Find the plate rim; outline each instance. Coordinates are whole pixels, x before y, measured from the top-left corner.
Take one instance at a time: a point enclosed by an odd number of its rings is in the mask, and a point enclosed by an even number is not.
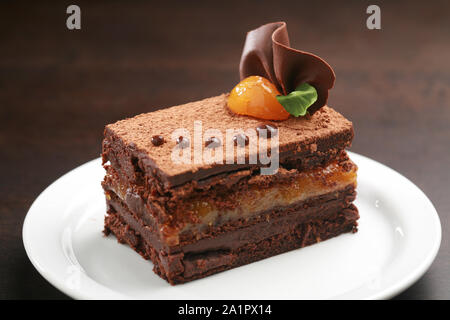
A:
[[[429,218],[432,219],[436,234],[436,238],[426,257],[413,269],[408,271],[407,275],[402,278],[394,284],[380,291],[368,296],[361,298],[370,300],[375,299],[388,299],[393,297],[405,290],[412,285],[426,273],[434,261],[438,253],[442,239],[442,227],[439,216],[435,207],[426,194],[414,183],[409,179],[397,171],[375,160],[368,157],[348,150],[347,152],[351,158],[361,158],[370,163],[379,166],[393,174],[400,176],[406,183],[410,183],[417,190],[432,209],[433,213]],[[99,162],[99,158],[95,158],[67,172],[55,180],[50,184],[38,195],[29,208],[23,221],[22,232],[22,238],[24,247],[29,260],[42,277],[60,291],[72,298],[79,299],[98,299],[95,294],[85,293],[80,290],[71,288],[64,284],[59,277],[51,274],[42,268],[39,262],[39,258],[33,253],[33,249],[29,241],[30,219],[31,214],[33,214],[35,208],[51,187],[64,178],[90,165],[95,162]],[[89,278],[104,290],[103,295],[100,299],[134,299],[97,282],[93,279]],[[343,299],[338,296],[327,299]]]
[[[405,276],[402,280],[380,292],[374,294],[366,298],[368,300],[374,300],[389,299],[396,296],[416,283],[427,271],[435,260],[439,251],[442,239],[442,226],[439,215],[434,205],[426,194],[413,182],[405,176],[392,168],[378,161],[355,152],[347,151],[350,157],[351,158],[356,156],[365,160],[371,162],[400,177],[408,183],[409,183],[421,194],[423,198],[429,205],[433,213],[429,219],[434,219],[435,227],[435,231],[437,236],[432,248],[428,253],[427,257],[413,270],[409,272],[408,276]]]

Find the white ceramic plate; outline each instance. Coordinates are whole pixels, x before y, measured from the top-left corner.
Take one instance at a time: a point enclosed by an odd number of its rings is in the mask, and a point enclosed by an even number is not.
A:
[[[415,282],[429,268],[439,249],[441,237],[441,226],[436,210],[422,191],[407,179],[388,167],[358,154],[348,153],[358,166],[358,195],[355,203],[360,212],[359,231],[355,234],[346,234],[309,247],[296,250],[182,285],[171,286],[152,272],[152,263],[145,260],[126,245],[119,244],[113,236],[104,237],[102,233],[105,210],[104,196],[100,185],[104,172],[99,159],[91,161],[71,171],[53,183],[35,200],[26,217],[23,228],[23,239],[26,251],[35,268],[54,286],[71,297],[81,299],[119,299],[123,298],[146,299],[382,299],[394,296]]]

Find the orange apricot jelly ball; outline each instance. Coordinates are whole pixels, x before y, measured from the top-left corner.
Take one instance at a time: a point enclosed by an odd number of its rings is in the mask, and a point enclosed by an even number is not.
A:
[[[241,81],[230,93],[228,101],[228,106],[230,110],[237,114],[252,116],[256,118],[271,120],[283,120],[288,119],[290,115],[277,100],[276,96],[280,94],[276,87],[270,81],[263,77],[259,76],[250,76]]]

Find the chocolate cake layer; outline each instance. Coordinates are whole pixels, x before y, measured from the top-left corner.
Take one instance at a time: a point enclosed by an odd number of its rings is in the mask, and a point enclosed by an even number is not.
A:
[[[156,249],[168,253],[176,253],[181,251],[187,253],[235,248],[247,242],[252,242],[283,231],[284,228],[300,223],[306,223],[313,220],[325,219],[329,214],[340,212],[350,206],[356,195],[355,186],[351,185],[341,190],[318,196],[284,207],[274,207],[254,215],[250,218],[242,218],[219,225],[210,225],[200,231],[188,232],[181,235],[177,241],[164,241],[164,229],[160,229],[157,224],[147,224],[140,215],[129,210],[125,202],[111,192],[107,198],[108,213],[117,215],[125,223],[139,234]]]
[[[226,106],[228,96],[224,94],[219,96],[210,98],[141,115],[106,126],[103,147],[103,159],[106,164],[109,160],[119,174],[129,181],[139,183],[142,179],[146,179],[159,186],[162,191],[193,181],[203,180],[215,175],[260,167],[260,164],[235,164],[226,164],[225,153],[222,164],[207,164],[194,162],[174,165],[171,161],[171,153],[177,145],[171,134],[177,129],[184,128],[190,133],[189,141],[193,142],[194,126],[195,121],[202,120],[202,135],[209,129],[217,129],[225,134],[226,130],[232,128],[245,130],[254,129],[261,124],[261,120],[232,114]],[[306,170],[327,162],[339,155],[345,148],[350,146],[353,135],[352,123],[331,108],[325,106],[310,116],[303,118],[293,118],[280,122],[268,122],[278,129],[280,163],[287,167],[292,166]],[[156,146],[150,141],[154,135],[159,135],[166,141],[161,145]],[[247,159],[251,156],[247,146]],[[192,148],[192,158],[194,153],[192,142],[189,147]],[[223,148],[227,142],[222,141]]]
[[[249,219],[273,208],[284,208],[311,199],[329,194],[338,195],[344,190],[354,190],[356,183],[356,167],[348,158],[344,157],[338,161],[334,162],[325,167],[319,167],[312,170],[301,172],[294,170],[285,171],[278,176],[256,176],[235,187],[226,190],[213,188],[205,192],[195,192],[188,195],[189,197],[174,200],[164,197],[154,196],[143,187],[122,182],[112,167],[108,167],[104,182],[102,184],[108,199],[117,198],[132,212],[147,225],[158,232],[162,242],[177,243],[188,234],[197,235],[210,226],[218,227],[236,219]],[[332,200],[328,196],[327,200]]]
[[[130,224],[130,216],[126,219],[111,206],[105,221],[105,234],[112,233],[116,236],[119,242],[128,244],[145,258],[153,262],[155,272],[170,283],[175,284],[186,282],[246,264],[294,249],[299,248],[319,242],[346,232],[355,232],[359,216],[356,208],[352,205],[338,211],[334,209],[326,210],[322,215],[310,220],[300,219],[295,223],[290,219],[279,218],[267,223],[260,222],[250,226],[238,229],[234,232],[223,232],[224,238],[217,242],[223,245],[205,248],[198,243],[182,247],[180,251],[172,253],[168,253],[155,246],[151,239],[147,238],[145,233],[140,232],[133,228],[132,224],[138,224],[138,220]],[[212,236],[210,243],[219,236]],[[273,231],[267,234],[263,232],[269,229]],[[245,235],[244,240],[240,237]]]

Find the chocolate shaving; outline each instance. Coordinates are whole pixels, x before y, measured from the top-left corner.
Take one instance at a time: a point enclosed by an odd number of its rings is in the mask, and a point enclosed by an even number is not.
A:
[[[311,115],[327,103],[328,95],[328,90],[333,87],[335,79],[335,75],[333,70],[326,61],[315,55],[307,52],[294,49],[290,47],[289,39],[286,24],[285,22],[277,22],[264,25],[247,33],[246,39],[240,63],[240,76],[241,80],[252,75],[258,75],[269,79],[284,96],[295,90],[297,86],[303,83],[308,83],[316,88],[318,95],[318,99],[313,105],[309,107],[308,111]]]

